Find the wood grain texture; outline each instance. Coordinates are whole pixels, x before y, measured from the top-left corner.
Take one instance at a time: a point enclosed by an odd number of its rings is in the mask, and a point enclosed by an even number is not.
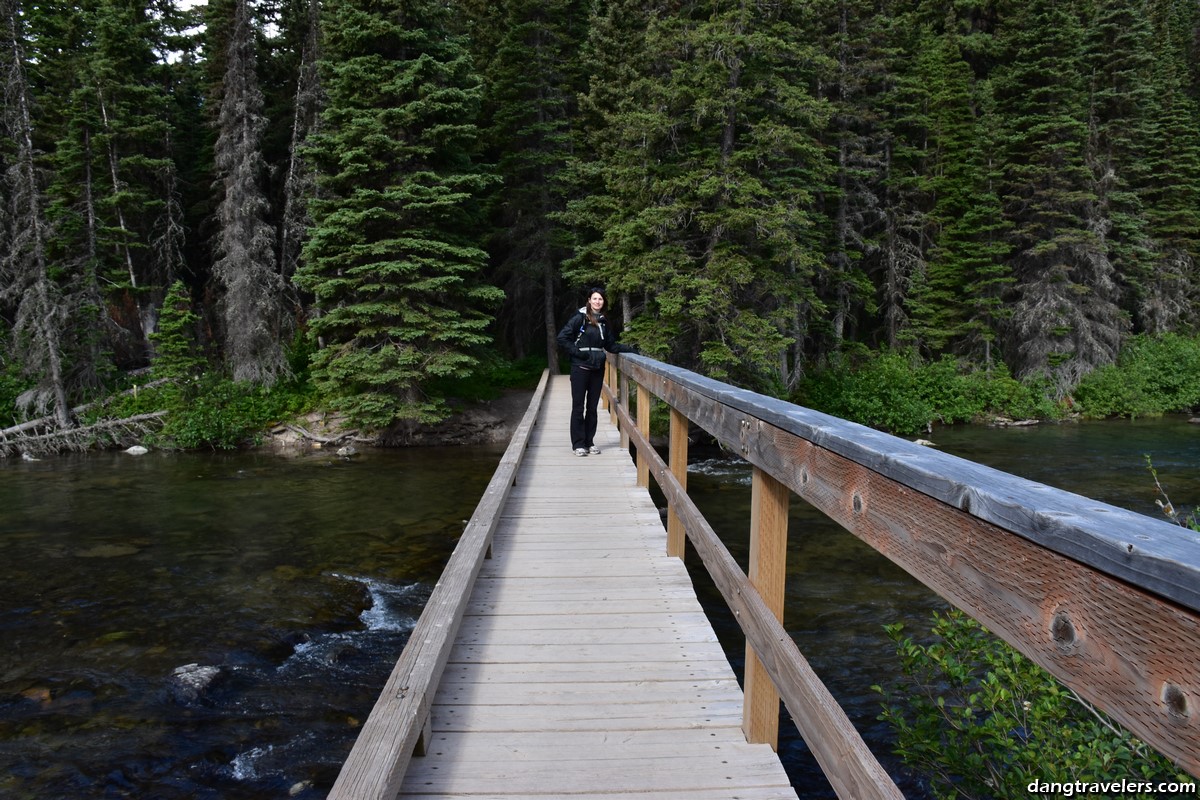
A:
[[[770,612],[782,623],[785,597],[789,493],[788,488],[760,469],[754,468],[752,484],[750,548],[748,570],[748,581],[758,592]],[[746,697],[743,727],[749,742],[765,743],[777,749],[780,697],[768,673],[751,646],[747,643],[744,688]]]
[[[530,404],[466,528],[409,639],[327,797],[335,800],[395,797],[413,753],[427,731],[433,693],[439,681],[477,576],[534,428],[549,382],[549,373],[544,371]]]
[[[839,798],[902,800],[903,795],[871,752],[845,714],[780,623],[660,457],[644,436],[635,428],[626,408],[617,408],[622,428],[628,427],[631,440],[669,501],[675,505],[691,542],[769,676],[804,739]]]
[[[670,409],[669,445],[669,469],[686,492],[687,482],[688,437],[688,422],[685,416],[675,409]],[[668,506],[667,543],[667,554],[681,558],[685,556],[686,535],[682,523],[674,509]]]
[[[1193,605],[1200,551],[1183,529],[934,452],[907,457],[912,444],[872,431],[853,446],[839,439],[857,431],[844,424],[811,425],[813,412],[799,411],[803,425],[772,402],[763,413],[790,423],[788,429],[749,415],[749,393],[732,392],[742,407],[725,406],[638,363],[631,373],[659,389],[659,397],[830,517],[1005,640],[1194,776],[1200,776],[1200,620]],[[1128,553],[1121,569],[1113,570],[1114,543],[1139,536],[1145,544]],[[806,434],[838,446],[839,452],[807,439]],[[1071,548],[1056,547],[1064,539],[1072,539]],[[969,510],[946,500],[961,500]],[[929,477],[936,468],[947,473]]]
[[[758,425],[770,425],[968,514],[1195,611],[1200,611],[1200,534],[1166,522],[1028,480],[838,418],[734,387],[640,356],[617,356],[621,370],[714,435],[702,417],[742,418],[752,425],[744,429],[719,424],[723,442],[741,453],[759,433]]]
[[[571,453],[567,431],[569,388],[565,377],[552,379],[539,422],[493,535],[493,558],[481,566],[431,705],[432,736],[426,755],[407,764],[399,797],[618,798],[671,800],[717,798],[796,798],[781,764],[768,746],[747,744],[741,729],[743,697],[730,664],[699,604],[682,560],[666,555],[664,524],[648,493],[637,485],[637,469],[620,445],[620,433],[603,419],[595,441],[603,453],[580,458]]]

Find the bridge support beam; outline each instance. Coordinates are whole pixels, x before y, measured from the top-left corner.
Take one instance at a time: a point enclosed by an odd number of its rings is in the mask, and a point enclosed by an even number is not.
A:
[[[786,578],[788,512],[790,496],[789,488],[758,467],[753,468],[751,511],[751,530],[748,577],[775,618],[782,621]],[[779,722],[780,696],[761,661],[748,642],[746,646],[743,722],[743,730],[749,743],[766,743],[777,751]]]

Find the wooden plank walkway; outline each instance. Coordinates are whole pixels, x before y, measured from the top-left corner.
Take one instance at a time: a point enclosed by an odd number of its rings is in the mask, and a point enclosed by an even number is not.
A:
[[[697,600],[682,561],[665,555],[665,528],[646,490],[636,486],[636,470],[603,409],[596,441],[603,454],[574,457],[567,432],[571,388],[567,376],[552,377],[536,428],[493,541],[494,556],[483,567],[432,707],[432,738],[426,755],[411,760],[399,797],[501,799],[558,797],[585,800],[636,796],[640,800],[771,800],[797,797],[775,753],[767,745],[747,745],[742,732],[742,692]]]

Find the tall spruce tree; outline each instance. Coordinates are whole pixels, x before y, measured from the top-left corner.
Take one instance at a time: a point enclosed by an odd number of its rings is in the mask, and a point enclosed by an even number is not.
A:
[[[488,119],[487,139],[503,182],[494,199],[496,282],[506,291],[506,302],[501,311],[508,346],[515,355],[523,357],[530,346],[545,354],[553,372],[557,370],[558,289],[560,266],[567,253],[568,238],[559,217],[567,202],[564,172],[572,151],[571,122],[580,83],[575,55],[581,44],[586,17],[581,0],[507,0],[490,6],[490,28],[500,33],[485,67],[487,82],[486,107]]]
[[[630,100],[602,110],[604,136],[612,143],[600,153],[601,193],[574,210],[598,212],[600,239],[588,251],[589,267],[612,287],[644,298],[643,314],[632,322],[632,336],[650,351],[718,377],[777,388],[796,382],[803,369],[790,347],[804,336],[817,304],[811,287],[817,263],[812,218],[813,188],[825,179],[826,160],[815,136],[824,122],[824,107],[809,94],[815,56],[796,32],[797,4],[742,3],[735,6],[700,1],[650,18],[645,35],[646,57],[665,66],[661,73],[652,71],[627,90]],[[621,96],[612,86],[592,84],[592,97]]]
[[[948,221],[939,240],[940,256],[954,262],[954,270],[964,277],[962,296],[965,300],[966,312],[961,338],[954,350],[982,362],[988,371],[1002,354],[995,349],[1001,342],[1012,312],[1006,302],[1014,278],[1010,262],[1009,225],[1005,218],[998,187],[1002,168],[997,156],[999,129],[989,81],[977,83],[974,93],[977,114],[970,150],[964,157],[967,185],[975,187],[968,202],[963,205],[961,215]]]
[[[564,278],[580,287],[611,281],[604,266],[612,261],[632,258],[660,241],[654,230],[639,231],[636,220],[650,201],[644,178],[656,160],[655,144],[646,139],[624,138],[624,132],[657,116],[658,110],[646,107],[642,100],[655,83],[664,79],[666,60],[649,48],[647,30],[651,21],[665,12],[663,3],[644,4],[630,0],[600,0],[592,4],[587,23],[587,37],[579,56],[581,69],[589,78],[580,98],[574,126],[574,157],[568,164],[568,177],[573,193],[562,216],[571,229],[574,249],[563,265]],[[629,294],[635,286],[611,286],[621,297],[625,325],[646,305],[645,293]]]
[[[315,191],[313,175],[303,155],[309,136],[316,128],[323,99],[317,66],[320,52],[319,0],[307,0],[305,7],[303,45],[296,75],[292,110],[291,133],[283,191],[284,196],[279,238],[279,260],[282,276],[290,281],[299,264],[303,242],[311,220],[308,214],[308,199]]]
[[[61,289],[54,276],[49,250],[53,234],[45,213],[44,176],[38,165],[34,141],[33,98],[27,74],[23,12],[18,0],[0,0],[0,66],[4,89],[3,128],[6,145],[2,152],[4,172],[0,190],[0,299],[12,312],[12,329],[8,339],[10,351],[35,385],[25,396],[27,409],[38,415],[51,414],[60,427],[67,427],[71,420],[62,350],[69,314]]]
[[[877,310],[876,291],[869,274],[876,271],[872,261],[880,257],[880,241],[888,229],[886,190],[890,134],[884,120],[879,94],[890,82],[884,36],[888,19],[873,0],[823,0],[809,4],[807,12],[813,37],[829,60],[830,68],[820,76],[821,95],[833,106],[830,124],[823,136],[833,152],[835,173],[822,195],[826,225],[826,263],[819,275],[818,290],[828,309],[820,356],[841,350],[843,343],[860,335],[859,322],[870,322]]]
[[[1188,88],[1188,46],[1180,41],[1189,38],[1179,30],[1181,18],[1188,19],[1184,3],[1162,0],[1149,5],[1155,47],[1151,81],[1151,95],[1147,115],[1151,120],[1146,145],[1148,167],[1140,189],[1147,220],[1147,231],[1155,246],[1152,274],[1139,295],[1139,315],[1145,330],[1195,329],[1200,298],[1200,105]]]
[[[1003,182],[1006,213],[1012,225],[1014,292],[1009,334],[1011,347],[1006,354],[1017,377],[1046,376],[1059,394],[1066,394],[1093,368],[1114,361],[1127,323],[1118,306],[1114,270],[1097,229],[1108,223],[1099,215],[1097,199],[1085,158],[1088,138],[1083,29],[1075,7],[1068,3],[1034,0],[1014,10],[1003,36],[1007,46],[1006,66],[996,78],[998,109],[1004,118],[1006,167]]]
[[[168,68],[161,54],[165,49],[162,19],[146,0],[99,0],[86,20],[95,39],[86,50],[86,61],[80,81],[78,102],[90,144],[87,153],[94,161],[89,168],[95,183],[96,230],[102,278],[114,287],[110,301],[137,314],[118,314],[118,322],[131,333],[139,347],[149,351],[148,335],[155,330],[159,305],[181,264],[178,237],[182,231],[176,171],[172,156],[170,123],[171,111],[166,93]]]
[[[1153,37],[1145,3],[1130,3],[1126,0],[1098,0],[1088,19],[1089,129],[1088,162],[1092,171],[1100,218],[1105,222],[1097,232],[1103,239],[1125,294],[1122,304],[1139,329],[1158,332],[1170,328],[1179,308],[1164,301],[1171,293],[1164,275],[1155,269],[1154,246],[1149,236],[1141,188],[1146,185],[1149,169],[1152,119],[1148,115],[1154,106],[1153,57]]]
[[[96,390],[104,385],[113,368],[113,352],[129,353],[128,338],[108,316],[104,278],[100,273],[102,259],[97,249],[99,240],[96,183],[92,172],[95,162],[86,115],[78,113],[77,102],[81,75],[87,74],[85,55],[88,39],[85,13],[75,6],[46,4],[30,17],[29,41],[39,65],[41,101],[34,126],[46,152],[40,163],[45,167],[45,214],[54,234],[45,241],[63,303],[71,319],[62,332],[61,348],[71,393]]]
[[[311,333],[324,345],[313,359],[312,374],[319,388],[355,421],[378,428],[398,420],[438,421],[448,410],[433,384],[438,378],[466,375],[477,362],[475,350],[488,342],[487,327],[504,293],[480,281],[487,255],[479,246],[475,198],[492,180],[472,159],[477,137],[476,117],[481,89],[462,39],[447,32],[447,6],[423,0],[334,0],[323,7],[324,49],[320,65],[327,98],[319,133],[310,138],[309,156],[318,176],[319,195],[311,204],[313,227],[296,281],[315,296],[319,315],[310,322]]]
[[[260,147],[267,122],[256,72],[255,34],[248,0],[237,0],[224,81],[215,154],[215,166],[223,196],[218,209],[219,230],[213,272],[222,289],[225,358],[235,380],[271,385],[291,373],[283,344],[289,338],[292,318],[287,305],[288,291],[276,265],[275,230],[268,220],[269,204],[263,188],[266,166]]]
[[[1003,242],[1001,207],[993,185],[994,169],[989,162],[995,149],[987,134],[994,126],[994,116],[989,114],[988,84],[976,82],[962,54],[957,24],[948,24],[941,32],[928,31],[909,81],[916,81],[912,92],[922,92],[927,103],[911,136],[922,142],[923,161],[916,169],[930,199],[927,259],[923,270],[914,276],[912,291],[907,298],[913,322],[912,339],[929,354],[952,352],[977,356],[989,365],[1003,312],[1003,289],[1011,280],[1004,263],[1007,250]]]

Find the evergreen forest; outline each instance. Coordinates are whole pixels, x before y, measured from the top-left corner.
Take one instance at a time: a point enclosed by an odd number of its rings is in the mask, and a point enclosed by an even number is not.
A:
[[[606,286],[623,339],[653,357],[775,396],[794,396],[811,374],[878,351],[1039,384],[1052,399],[1068,399],[1087,375],[1116,363],[1124,345],[1139,336],[1194,335],[1200,298],[1200,6],[1193,0],[537,0],[216,0],[188,7],[175,0],[0,0],[0,66],[4,88],[0,166],[0,396],[20,402],[12,420],[45,414],[67,427],[78,407],[131,385],[129,376],[163,361],[162,374],[210,372],[263,391],[302,377],[322,402],[367,427],[444,418],[454,384],[501,363],[540,358],[559,368],[554,335],[591,285]]]

